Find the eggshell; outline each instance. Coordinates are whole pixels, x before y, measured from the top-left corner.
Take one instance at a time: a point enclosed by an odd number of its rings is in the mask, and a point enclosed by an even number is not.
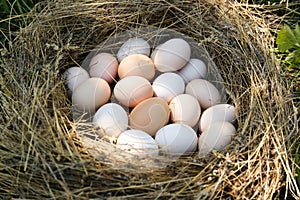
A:
[[[101,78],[105,80],[109,83],[112,83],[115,79],[117,74],[118,68],[118,62],[117,60],[112,54],[108,53],[99,53],[92,58],[89,65],[89,73],[91,77],[96,77]]]
[[[66,83],[68,88],[68,92],[69,96],[71,96],[74,90],[83,82],[90,78],[90,77],[87,71],[84,69],[80,67],[71,67],[66,70],[63,75],[66,80]]]
[[[169,102],[176,96],[180,94],[184,93],[185,88],[185,84],[183,80],[178,74],[170,72],[166,73],[164,73],[160,75],[154,80],[152,84],[153,90],[156,96],[164,99],[168,102]]]
[[[183,123],[192,127],[195,126],[198,122],[200,117],[201,111],[201,109],[198,100],[194,97],[188,94],[181,94],[173,98],[169,104],[169,105],[171,112],[171,120],[176,123]]]
[[[74,91],[72,97],[72,102],[75,107],[82,111],[95,112],[100,106],[104,104],[109,100],[111,93],[111,91],[108,83],[104,80],[100,78],[90,78],[84,82],[77,87]]]
[[[202,60],[194,58],[191,58],[188,63],[180,70],[179,70],[178,74],[182,77],[186,84],[192,80],[202,78],[200,79],[204,79],[206,77],[207,73],[207,69],[206,65]]]
[[[130,126],[131,128],[136,129],[142,130],[146,132],[152,136],[155,136],[155,133],[161,128],[168,123],[170,115],[170,111],[167,103],[164,99],[156,97],[154,97],[145,100],[138,104],[131,112],[129,116]]]
[[[101,128],[106,136],[117,137],[124,131],[127,129],[128,125],[128,116],[125,110],[119,105],[115,103],[109,103],[100,107],[95,114],[93,118],[94,125]]]
[[[131,38],[126,41],[120,48],[117,54],[117,57],[120,63],[125,57],[126,57],[132,54],[142,54],[148,56],[149,56],[150,52],[150,46],[147,41],[141,38],[140,38],[134,37],[136,38]]]
[[[155,54],[154,61],[154,63],[158,71],[163,72],[169,72],[178,70],[185,66],[190,59],[191,53],[191,48],[189,44],[184,40],[179,38],[175,38],[167,41],[160,46]]]
[[[157,46],[155,47],[157,48],[154,48],[150,56],[153,61],[154,61],[155,57],[156,54],[158,50],[161,45],[161,44]]]
[[[138,155],[158,155],[158,146],[155,141],[150,135],[143,131],[134,129],[130,129],[132,130],[127,130],[121,133],[118,139],[117,140],[117,147],[121,148],[121,149],[133,154]]]
[[[166,153],[171,155],[180,156],[186,153],[195,151],[197,146],[197,137],[196,133],[190,126],[183,124],[170,124],[163,127],[156,133],[155,140],[160,148],[162,152]]]
[[[151,85],[149,81],[146,79],[142,77],[136,76],[128,76],[118,81],[114,88],[114,95],[115,97],[119,102],[125,106],[132,107],[136,106],[136,105],[144,100],[153,96],[153,90]]]
[[[118,69],[118,74],[120,78],[123,78],[127,76],[140,76],[145,78],[148,80],[150,80],[154,78],[155,72],[155,67],[153,61],[148,57],[144,55],[140,54],[133,54],[124,58],[121,62]]]
[[[220,94],[218,90],[213,84],[206,80],[202,79],[194,79],[187,84],[185,91],[186,94],[189,94],[197,98],[199,102],[202,109],[205,109],[209,107],[220,103],[221,102],[221,98]]]
[[[235,128],[231,123],[227,122],[215,122],[207,129],[200,135],[198,143],[199,153],[201,155],[205,155],[212,151],[213,150],[220,150],[224,148],[230,143],[232,138],[235,134],[236,132]]]
[[[203,113],[199,122],[199,130],[202,132],[208,129],[209,126],[214,123],[220,121],[226,121],[232,123],[234,123],[236,119],[235,111],[235,107],[229,104],[219,104],[212,106],[205,110]]]

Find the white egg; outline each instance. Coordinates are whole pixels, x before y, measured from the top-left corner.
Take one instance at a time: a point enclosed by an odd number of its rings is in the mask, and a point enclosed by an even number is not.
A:
[[[153,81],[152,86],[154,92],[157,97],[160,97],[164,99],[168,102],[169,102],[176,96],[180,94],[184,93],[185,88],[185,84],[183,79],[177,74],[176,73],[168,72],[169,73],[164,73],[160,75]]]
[[[171,111],[171,120],[176,123],[183,123],[188,125],[192,127],[195,126],[198,122],[200,117],[201,111],[201,109],[198,100],[194,97],[188,94],[181,94],[173,98],[169,104],[169,107]]]
[[[128,55],[137,54],[142,54],[148,56],[149,56],[150,52],[150,46],[147,41],[141,38],[134,37],[136,38],[131,38],[124,43],[120,48],[117,54],[117,57],[120,63],[125,57],[127,57]]]
[[[183,124],[170,124],[163,127],[156,133],[155,140],[163,153],[164,153],[176,156],[180,156],[186,153],[194,152],[196,150],[197,144],[197,137],[196,133],[190,126]]]
[[[198,143],[199,153],[201,155],[205,155],[212,151],[213,150],[220,150],[227,146],[231,141],[233,136],[235,135],[236,131],[235,127],[230,123],[228,122],[215,122],[207,129],[200,135]]]
[[[151,85],[149,81],[146,79],[142,77],[138,76],[128,76],[118,81],[114,88],[113,92],[115,97],[122,105],[130,107],[133,107],[144,100],[149,98],[153,96],[153,90]]]
[[[207,73],[207,68],[205,64],[202,60],[193,58],[191,59],[190,59],[188,63],[180,70],[179,70],[178,74],[184,79],[185,83],[187,83],[194,79],[198,79],[199,78],[203,79],[206,77]]]
[[[227,104],[218,104],[213,106],[212,106],[205,110],[202,114],[201,118],[199,122],[199,130],[202,132],[206,130],[212,124],[219,121],[226,121],[232,123],[234,123],[236,119],[235,111],[235,107],[231,105]]]
[[[132,130],[127,130],[121,133],[117,140],[117,147],[130,153],[137,155],[158,155],[158,146],[155,141],[150,135],[143,131],[134,129],[130,129]]]
[[[216,87],[213,84],[206,80],[202,79],[194,79],[187,84],[185,91],[186,94],[189,94],[197,98],[199,102],[202,109],[206,109],[211,106],[218,104],[221,102],[221,98],[220,93]]]
[[[89,78],[77,87],[74,91],[72,97],[72,104],[79,110],[88,112],[93,113],[101,106],[106,103],[109,99],[111,94],[111,90],[108,83],[103,79],[99,78]]]
[[[80,67],[71,67],[66,70],[63,75],[66,80],[66,82],[68,89],[68,95],[71,96],[73,92],[79,85],[85,81],[90,78],[90,77],[87,71],[84,69]]]
[[[126,130],[128,126],[128,116],[125,110],[119,105],[115,103],[109,103],[100,107],[95,114],[93,119],[94,125],[102,129],[104,133],[104,135],[112,137],[118,137],[121,133],[122,132]]]
[[[191,48],[189,44],[184,40],[179,38],[175,38],[167,41],[159,46],[159,47],[155,53],[154,60],[153,60],[156,67],[158,71],[163,72],[169,72],[176,71],[184,67],[190,59],[191,52]]]

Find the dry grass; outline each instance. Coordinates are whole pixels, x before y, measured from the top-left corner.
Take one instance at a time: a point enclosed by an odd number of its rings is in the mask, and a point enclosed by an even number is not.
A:
[[[272,16],[256,7],[221,0],[189,1],[136,1],[98,2],[89,0],[75,1],[58,0],[45,5],[41,13],[34,12],[30,13],[33,21],[19,32],[9,51],[3,52],[4,59],[0,67],[1,97],[0,174],[0,194],[1,198],[41,199],[45,198],[64,199],[108,198],[113,199],[195,199],[265,199],[286,198],[287,193],[300,197],[300,192],[295,181],[295,170],[292,166],[294,141],[299,138],[297,111],[286,80],[281,76],[279,67],[270,51],[273,47],[274,39],[270,32],[276,25]],[[68,98],[60,74],[68,67],[80,64],[87,54],[100,42],[116,33],[135,27],[149,25],[170,28],[188,35],[205,47],[221,71],[229,98],[229,102],[236,105],[238,112],[238,131],[237,136],[227,149],[204,158],[197,155],[183,158],[173,162],[165,168],[146,172],[142,170],[119,170],[112,166],[110,161],[103,162],[95,159],[87,153],[76,137],[76,122],[72,122],[71,104]],[[278,194],[282,187],[286,188],[285,192]]]

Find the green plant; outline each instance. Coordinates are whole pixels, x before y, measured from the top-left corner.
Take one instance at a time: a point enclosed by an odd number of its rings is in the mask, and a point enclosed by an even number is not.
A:
[[[9,16],[10,15],[17,15],[25,13],[31,10],[31,8],[39,1],[35,0],[0,0],[0,15],[2,19]]]
[[[298,24],[296,25],[294,29],[293,29],[288,25],[285,24],[281,30],[278,33],[276,40],[277,48],[279,55],[282,55],[282,59],[281,61],[285,64],[286,68],[291,76],[292,76],[296,83],[296,90],[299,96],[300,89],[299,85],[300,71],[300,28]]]
[[[25,16],[32,8],[37,2],[40,2],[40,0],[0,0],[0,47],[2,47],[6,45],[9,40],[13,39],[9,37],[10,30],[11,31],[17,30],[25,24],[26,18]]]

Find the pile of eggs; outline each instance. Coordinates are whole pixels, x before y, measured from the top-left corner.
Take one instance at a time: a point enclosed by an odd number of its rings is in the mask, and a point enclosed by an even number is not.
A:
[[[76,109],[85,112],[93,113],[93,125],[99,129],[99,133],[103,136],[115,138],[117,147],[136,155],[154,155],[165,154],[177,156],[195,152],[198,148],[199,154],[205,155],[213,150],[220,150],[229,144],[236,131],[234,124],[236,120],[235,107],[221,102],[221,96],[214,84],[205,79],[208,71],[206,64],[201,59],[191,58],[191,47],[184,39],[178,38],[169,39],[152,50],[146,40],[136,37],[128,40],[120,47],[116,56],[110,53],[102,52],[96,54],[89,60],[89,66],[87,70],[81,67],[70,67],[64,74],[68,88],[68,92]]]

